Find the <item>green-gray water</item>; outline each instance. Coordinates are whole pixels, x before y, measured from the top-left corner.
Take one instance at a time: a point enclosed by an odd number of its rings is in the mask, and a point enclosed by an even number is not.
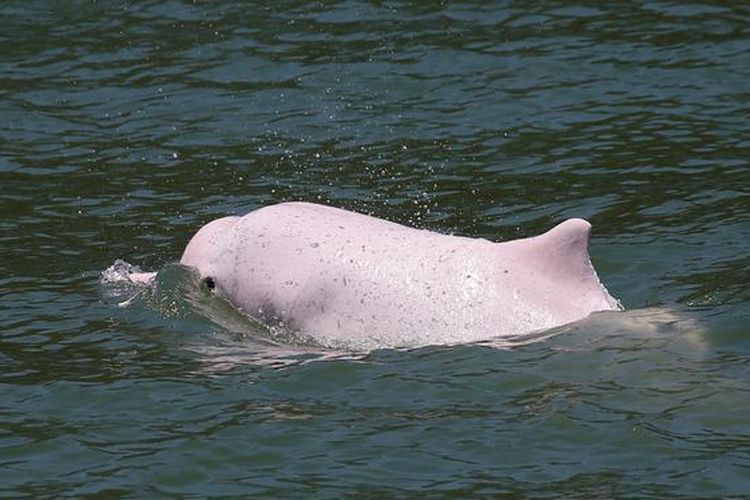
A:
[[[340,2],[336,3],[4,1],[0,11],[0,496],[100,495],[137,497],[158,495],[397,496],[424,494],[610,497],[749,495],[750,474],[750,9],[741,2]],[[561,329],[558,336],[510,349],[464,346],[373,352],[364,356],[277,348],[258,341],[233,312],[206,306],[179,270],[167,274],[157,290],[118,307],[130,292],[99,280],[117,258],[153,270],[176,260],[190,235],[206,221],[284,200],[319,201],[434,230],[499,240],[535,234],[570,216],[587,217],[595,226],[592,257],[604,283],[645,326],[625,328],[608,318]],[[650,305],[674,311],[676,321],[651,321]]]

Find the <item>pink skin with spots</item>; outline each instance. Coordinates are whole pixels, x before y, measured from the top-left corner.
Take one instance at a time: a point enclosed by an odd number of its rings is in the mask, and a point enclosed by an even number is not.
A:
[[[596,311],[621,309],[619,304],[601,284],[587,254],[591,225],[583,219],[569,219],[539,236],[499,243],[420,230],[345,210],[315,204],[294,202],[269,206],[240,217],[225,217],[211,222],[199,230],[186,247],[180,263],[196,268],[211,287],[248,315],[266,321],[281,321],[289,328],[305,333],[325,344],[376,347],[412,346],[469,342],[511,335],[522,335],[563,325],[583,318]],[[142,273],[133,280],[150,281],[154,273]]]

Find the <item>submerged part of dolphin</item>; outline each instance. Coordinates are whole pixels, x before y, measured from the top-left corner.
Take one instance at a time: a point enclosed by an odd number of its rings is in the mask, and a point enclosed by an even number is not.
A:
[[[420,230],[349,211],[315,204],[295,202],[264,207],[241,217],[223,217],[203,226],[189,242],[179,262],[197,269],[207,287],[251,317],[307,334],[325,345],[371,348],[471,342],[502,336],[524,335],[576,321],[596,311],[622,309],[600,282],[589,258],[588,247],[591,225],[583,219],[568,219],[540,236],[499,243]],[[148,282],[155,273],[131,274],[132,281]]]

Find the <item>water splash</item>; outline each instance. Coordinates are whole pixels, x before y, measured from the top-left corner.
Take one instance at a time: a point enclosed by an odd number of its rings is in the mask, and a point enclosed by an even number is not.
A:
[[[106,298],[110,298],[116,300],[118,306],[123,308],[130,307],[145,292],[146,288],[139,286],[130,279],[131,274],[142,272],[140,267],[131,264],[121,259],[116,259],[113,264],[101,273],[99,279],[100,284],[104,286],[104,294]]]
[[[116,259],[113,264],[102,272],[100,276],[100,283],[105,284],[113,284],[132,283],[129,277],[131,274],[143,272],[139,266],[133,265],[121,259]]]

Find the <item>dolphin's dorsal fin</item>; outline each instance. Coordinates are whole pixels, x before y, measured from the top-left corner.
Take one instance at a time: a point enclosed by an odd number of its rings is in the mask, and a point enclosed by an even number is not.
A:
[[[529,296],[536,298],[539,305],[558,315],[558,319],[567,318],[571,321],[577,317],[582,317],[592,311],[621,309],[619,302],[613,298],[601,283],[591,262],[588,249],[592,225],[584,219],[568,219],[539,236],[505,243],[504,258],[522,272],[525,286],[529,290]]]
[[[535,267],[548,277],[551,283],[568,293],[576,295],[570,298],[580,304],[586,304],[593,310],[621,310],[622,306],[606,289],[601,283],[591,262],[588,249],[592,226],[584,219],[575,218],[566,220],[539,236],[524,240],[529,245],[526,249],[530,255]]]
[[[523,240],[526,245],[526,249],[533,258],[536,264],[551,276],[556,276],[560,278],[587,280],[594,278],[598,281],[589,257],[588,248],[592,225],[588,221],[578,218],[566,220],[541,235]]]
[[[572,218],[564,221],[538,237],[550,245],[565,251],[582,252],[587,253],[592,226],[588,221],[580,218]]]

